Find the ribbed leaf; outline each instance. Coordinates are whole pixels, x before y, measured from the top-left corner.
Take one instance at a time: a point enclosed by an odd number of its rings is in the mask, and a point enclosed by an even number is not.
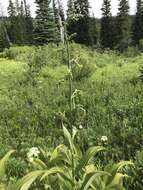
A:
[[[91,159],[93,159],[93,158],[97,153],[102,151],[107,149],[104,149],[106,148],[99,146],[95,146],[97,147],[93,147],[89,148],[85,154],[76,168],[76,173],[79,173],[82,169],[83,168],[88,164]]]
[[[60,174],[65,175],[65,172],[62,168],[58,167],[54,167],[52,168],[48,169],[50,170],[45,170],[43,176],[42,174],[41,180],[42,180],[50,175],[55,174]]]
[[[120,190],[123,185],[123,178],[127,177],[129,176],[119,173],[117,173],[114,177],[114,178],[111,183],[107,186],[108,188],[106,189],[110,188],[108,189],[113,188],[114,188],[117,187],[115,188],[120,187]]]
[[[34,159],[34,161],[32,163],[36,168],[42,170],[43,169],[47,169],[47,166],[42,160],[38,159]]]
[[[4,178],[5,173],[5,169],[7,162],[12,154],[16,151],[12,150],[8,152],[0,161],[0,181],[2,181],[3,176]]]
[[[96,172],[90,173],[86,175],[81,187],[80,190],[87,190],[92,184],[92,183],[97,177],[107,175],[111,175],[109,173],[102,171],[98,171]]]
[[[71,135],[67,129],[63,126],[63,129],[64,135],[69,144],[70,147],[73,151],[74,147],[73,140],[71,136]]]
[[[39,170],[31,172],[18,181],[15,186],[15,190],[28,190],[31,186],[34,181],[35,183],[35,180],[43,174],[43,170]]]
[[[6,185],[4,184],[0,184],[0,190],[6,190]]]
[[[106,170],[108,172],[112,175],[106,179],[106,183],[107,185],[111,184],[114,179],[114,178],[119,171],[124,167],[127,165],[133,165],[133,163],[129,161],[122,161],[116,164],[110,165],[109,165]]]

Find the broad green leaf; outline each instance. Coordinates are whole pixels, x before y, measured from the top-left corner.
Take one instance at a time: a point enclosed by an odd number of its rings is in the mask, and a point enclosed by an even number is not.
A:
[[[104,170],[110,173],[112,175],[109,177],[107,177],[106,182],[107,185],[111,184],[114,179],[114,178],[119,171],[124,167],[128,165],[133,165],[133,163],[129,161],[123,161],[119,162],[119,163],[107,166],[108,167]]]
[[[120,187],[120,189],[123,185],[123,178],[128,177],[126,174],[116,173],[116,174],[113,179],[111,183],[107,186],[109,189],[115,187],[113,188],[117,187]]]
[[[89,163],[92,158],[93,160],[93,158],[97,153],[107,149],[103,148],[105,147],[98,146],[93,147],[89,148],[83,157],[80,162],[77,166],[75,171],[77,172],[75,173],[78,173]]]
[[[106,175],[111,175],[109,173],[102,171],[98,171],[96,172],[90,173],[86,175],[81,187],[80,190],[88,190],[88,189],[92,184],[93,181],[98,177]]]
[[[31,186],[34,181],[35,183],[35,180],[43,174],[43,170],[39,170],[31,172],[22,178],[23,179],[18,180],[18,181],[15,186],[15,190],[28,190]]]
[[[63,126],[63,129],[64,135],[69,144],[70,148],[73,150],[74,149],[74,145],[71,135],[67,129]]]
[[[60,174],[65,175],[65,170],[64,172],[63,168],[58,167],[55,167],[51,168],[49,170],[45,170],[43,176],[42,174],[41,180],[42,180],[50,175],[55,174]]]
[[[31,163],[36,167],[38,167],[36,168],[42,170],[43,169],[47,169],[47,166],[42,160],[38,159],[33,159],[35,160]]]
[[[1,181],[5,174],[5,169],[7,168],[5,168],[8,161],[10,157],[15,151],[16,150],[12,150],[8,152],[0,161],[0,181]]]

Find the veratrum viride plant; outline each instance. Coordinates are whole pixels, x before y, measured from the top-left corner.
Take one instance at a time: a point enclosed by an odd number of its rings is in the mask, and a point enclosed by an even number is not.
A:
[[[35,189],[44,190],[42,189],[59,190],[124,190],[123,183],[123,178],[128,176],[122,172],[122,168],[127,165],[132,165],[132,163],[127,161],[122,161],[116,164],[108,165],[102,171],[94,164],[93,159],[95,159],[95,156],[102,151],[105,151],[105,148],[100,146],[96,146],[89,148],[86,152],[82,152],[80,148],[76,143],[76,139],[78,131],[74,128],[72,137],[67,128],[63,127],[64,136],[66,140],[66,145],[62,144],[55,148],[54,151],[46,153],[47,152],[41,151],[44,157],[44,161],[37,158],[34,159],[32,163],[35,169],[35,170],[29,173],[21,179],[15,184],[15,190],[28,190],[31,186]]]

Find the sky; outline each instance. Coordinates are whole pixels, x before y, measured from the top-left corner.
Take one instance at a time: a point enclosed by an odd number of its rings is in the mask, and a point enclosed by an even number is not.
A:
[[[94,13],[95,17],[96,17],[100,18],[101,16],[101,8],[103,0],[89,0],[91,9],[91,14]],[[118,4],[119,0],[112,0],[112,14],[115,15],[116,15],[118,8]],[[136,10],[136,0],[129,0],[130,6],[130,14],[134,14]],[[0,0],[0,3],[3,7],[5,14],[7,9],[8,3],[8,1],[10,0]],[[32,15],[35,15],[35,5],[34,1],[36,0],[27,0],[31,6]],[[66,6],[67,0],[61,0],[65,9],[66,9]]]

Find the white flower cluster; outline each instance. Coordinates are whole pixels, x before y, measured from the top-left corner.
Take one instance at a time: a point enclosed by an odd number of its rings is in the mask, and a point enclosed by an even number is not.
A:
[[[107,142],[108,141],[108,137],[106,136],[102,136],[101,139],[102,142]]]
[[[32,147],[31,149],[30,147],[28,154],[27,152],[27,157],[29,162],[33,162],[34,158],[38,158],[38,157],[40,153],[39,149],[36,147]]]

